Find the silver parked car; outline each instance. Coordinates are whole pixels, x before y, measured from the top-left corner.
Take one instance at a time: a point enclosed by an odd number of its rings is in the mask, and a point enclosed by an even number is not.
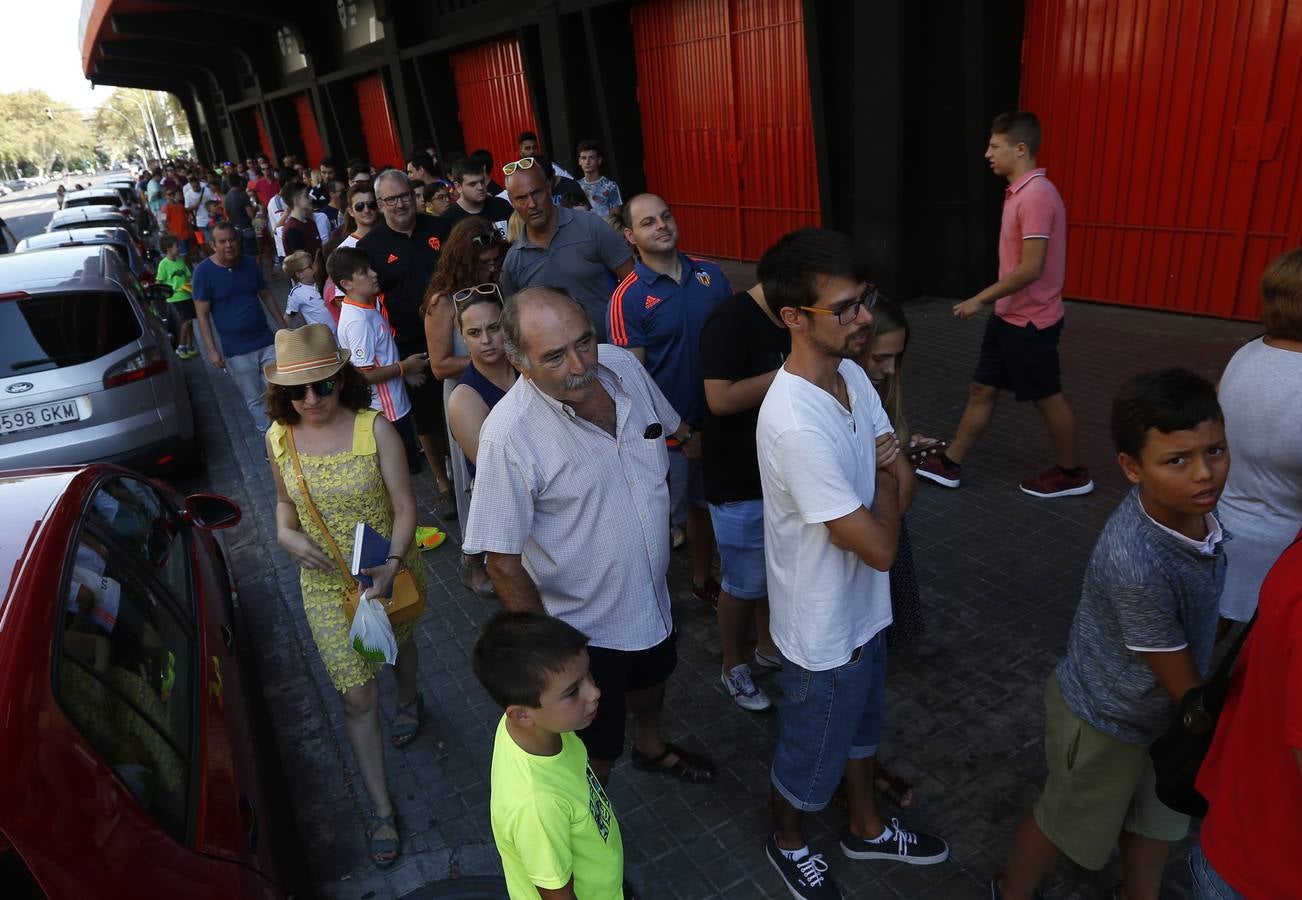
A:
[[[148,309],[140,284],[120,257],[109,245],[59,248],[0,256],[0,427],[0,469],[113,461],[153,474],[202,464],[202,452],[185,377],[161,323]]]
[[[31,235],[19,241],[14,249],[15,253],[59,247],[84,246],[102,244],[112,246],[127,263],[130,269],[142,283],[148,284],[153,281],[154,271],[137,248],[138,244],[126,228],[112,226],[89,226],[85,227],[69,227]]]

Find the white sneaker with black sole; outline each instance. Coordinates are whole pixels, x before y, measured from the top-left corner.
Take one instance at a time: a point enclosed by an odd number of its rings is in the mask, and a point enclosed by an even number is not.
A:
[[[776,835],[771,834],[766,844],[766,853],[771,863],[782,877],[792,897],[798,900],[842,900],[843,895],[833,879],[827,874],[828,865],[821,854],[812,854],[805,847],[805,855],[797,860],[786,857],[776,842]]]
[[[754,684],[749,666],[742,662],[727,673],[721,673],[721,682],[735,703],[743,709],[754,712],[762,712],[771,708],[771,699]]]
[[[897,818],[893,818],[885,833],[875,841],[862,838],[847,830],[839,842],[845,857],[860,860],[878,860],[900,862],[913,865],[932,865],[945,861],[949,856],[948,844],[937,836],[919,832],[911,832],[903,829]]]

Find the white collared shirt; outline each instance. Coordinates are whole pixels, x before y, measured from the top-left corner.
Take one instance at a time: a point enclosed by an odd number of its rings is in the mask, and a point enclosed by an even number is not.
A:
[[[1140,507],[1146,517],[1157,527],[1173,537],[1184,546],[1197,552],[1204,556],[1214,556],[1216,547],[1223,539],[1223,532],[1220,524],[1215,515],[1209,512],[1204,515],[1204,523],[1208,533],[1204,540],[1196,540],[1164,525],[1151,517],[1140,502]]]
[[[481,429],[475,482],[463,548],[466,553],[493,552],[518,555],[538,587],[546,611],[587,634],[594,646],[622,650],[643,650],[662,642],[673,629],[666,575],[670,556],[668,460],[664,437],[678,429],[681,420],[636,357],[624,349],[604,344],[598,346],[598,379],[616,403],[615,436],[583,419],[522,376],[493,408]]]

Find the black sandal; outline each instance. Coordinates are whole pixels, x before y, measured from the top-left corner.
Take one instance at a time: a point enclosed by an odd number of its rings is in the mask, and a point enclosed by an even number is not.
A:
[[[631,753],[632,765],[639,770],[656,772],[672,776],[680,780],[691,783],[709,783],[714,781],[717,773],[714,764],[704,756],[686,751],[666,741],[664,752],[653,757],[642,754],[635,746]],[[677,762],[671,765],[663,765],[665,759],[672,754],[677,756]]]
[[[368,832],[368,837],[371,859],[375,866],[382,869],[392,866],[400,854],[400,838],[380,838],[376,836],[380,830],[386,827],[391,828],[396,832],[396,815],[392,813],[388,816],[380,816],[372,813],[371,819],[374,827]]]

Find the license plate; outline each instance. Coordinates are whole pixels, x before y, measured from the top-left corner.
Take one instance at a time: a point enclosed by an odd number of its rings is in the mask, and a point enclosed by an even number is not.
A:
[[[78,403],[74,399],[13,410],[0,412],[0,434],[8,434],[77,421],[81,418]]]

